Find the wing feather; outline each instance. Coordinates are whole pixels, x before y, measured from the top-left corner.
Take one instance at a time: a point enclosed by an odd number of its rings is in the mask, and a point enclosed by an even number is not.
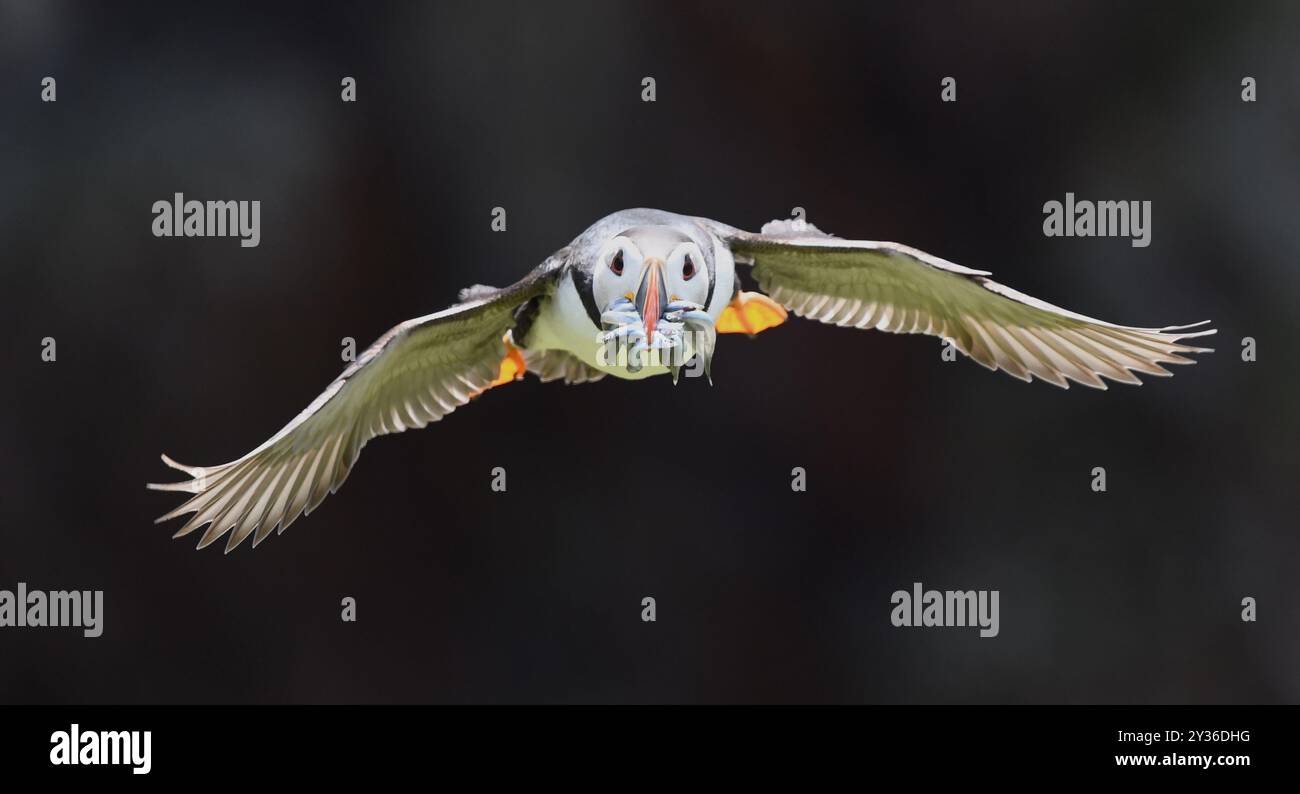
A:
[[[1070,381],[1105,390],[1107,380],[1131,384],[1142,383],[1136,373],[1165,377],[1172,374],[1161,365],[1196,363],[1188,355],[1213,351],[1184,341],[1216,333],[1203,323],[1155,328],[1120,326],[1075,313],[1024,294],[990,279],[990,272],[967,268],[897,243],[839,239],[800,221],[776,221],[755,235],[701,218],[729,244],[738,262],[750,263],[760,288],[793,313],[833,325],[940,336],[986,368],[1003,371],[1024,381],[1039,379],[1067,389]]]
[[[191,514],[173,537],[182,537],[207,526],[197,546],[204,548],[228,534],[227,553],[251,536],[255,547],[277,529],[282,533],[301,515],[309,514],[342,485],[366,443],[374,437],[411,428],[424,428],[470,400],[491,385],[506,349],[501,337],[513,326],[516,307],[550,290],[561,264],[554,257],[519,283],[503,290],[479,289],[465,302],[437,313],[402,323],[389,331],[348,367],[308,407],[268,441],[238,460],[212,467],[186,466],[164,455],[163,462],[191,477],[187,481],[148,485],[150,489],[192,494],[184,503],[160,517],[158,523]]]

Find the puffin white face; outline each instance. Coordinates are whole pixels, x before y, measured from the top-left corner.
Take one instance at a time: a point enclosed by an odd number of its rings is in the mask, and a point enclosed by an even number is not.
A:
[[[612,238],[604,245],[596,263],[592,284],[592,294],[609,338],[620,337],[641,350],[678,351],[688,357],[699,348],[686,339],[682,330],[712,333],[712,321],[703,310],[710,291],[709,275],[702,250],[688,236],[670,227],[648,226],[631,228]],[[635,358],[630,367],[640,367],[640,358]]]
[[[640,227],[628,230],[610,239],[603,247],[593,279],[593,296],[598,307],[604,311],[620,296],[633,302],[650,336],[669,303],[688,302],[703,306],[709,291],[708,275],[703,254],[695,243],[679,232],[665,227]]]

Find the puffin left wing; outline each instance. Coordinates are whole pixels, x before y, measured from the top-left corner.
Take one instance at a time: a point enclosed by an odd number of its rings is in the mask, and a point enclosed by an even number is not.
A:
[[[1106,389],[1104,378],[1131,384],[1141,383],[1134,371],[1163,377],[1173,374],[1159,365],[1196,363],[1183,355],[1213,351],[1181,343],[1185,339],[1214,334],[1214,329],[1191,330],[1206,323],[1150,329],[1116,325],[1077,314],[1025,295],[988,278],[990,273],[961,266],[897,243],[851,240],[833,237],[802,221],[773,221],[756,234],[707,221],[732,250],[737,262],[752,264],[754,277],[762,290],[795,314],[835,325],[938,336],[950,340],[958,349],[991,370],[1001,369],[1026,382],[1036,377],[1067,389],[1069,379],[1090,387]]]
[[[403,322],[386,333],[342,372],[306,409],[268,441],[238,460],[211,467],[184,466],[163,455],[164,462],[193,478],[178,483],[148,484],[150,489],[187,492],[194,495],[158,522],[194,513],[173,537],[181,537],[209,524],[197,547],[204,548],[230,531],[227,553],[252,534],[255,547],[278,526],[281,533],[305,510],[308,514],[343,483],[365,444],[376,436],[427,426],[513,374],[523,363],[506,338],[519,306],[550,291],[562,265],[554,257],[514,285],[503,289],[475,288],[459,304],[433,314]]]

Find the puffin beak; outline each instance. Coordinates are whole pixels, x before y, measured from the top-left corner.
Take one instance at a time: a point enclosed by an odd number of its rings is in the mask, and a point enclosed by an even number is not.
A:
[[[663,272],[665,264],[661,258],[647,258],[644,263],[640,283],[635,296],[635,305],[644,325],[647,341],[653,343],[655,328],[668,301]]]

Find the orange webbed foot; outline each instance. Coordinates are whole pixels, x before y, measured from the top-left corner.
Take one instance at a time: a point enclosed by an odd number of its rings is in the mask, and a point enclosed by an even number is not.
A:
[[[733,300],[723,311],[716,324],[717,333],[744,333],[751,337],[763,331],[784,323],[788,315],[787,310],[778,303],[762,293],[741,291],[737,293]]]
[[[522,379],[527,369],[522,353],[511,341],[511,336],[508,331],[502,339],[507,352],[500,362],[497,377],[482,389],[476,392],[472,396],[476,397],[488,390],[507,383]]]

